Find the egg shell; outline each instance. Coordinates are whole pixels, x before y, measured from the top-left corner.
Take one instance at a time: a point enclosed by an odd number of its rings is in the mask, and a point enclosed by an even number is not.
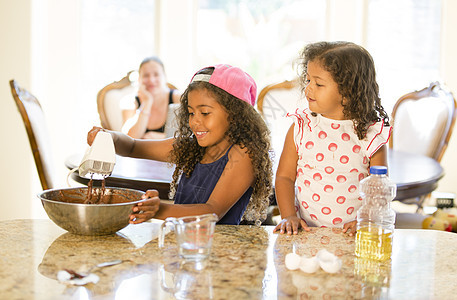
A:
[[[294,253],[288,253],[285,257],[285,264],[286,268],[290,270],[294,270],[298,269],[301,261],[301,257],[298,254]]]
[[[334,273],[338,272],[341,268],[342,267],[342,263],[341,259],[340,259],[332,253],[326,250],[327,249],[321,249],[316,255],[317,258],[319,262],[320,267],[326,272],[329,273]]]
[[[312,257],[308,257],[304,256],[301,259],[299,269],[306,273],[312,273],[316,272],[319,268],[320,264],[319,265],[319,261],[316,256]]]
[[[342,261],[339,259],[338,259],[334,261],[320,261],[320,265],[323,270],[328,273],[335,273],[339,271],[341,269],[342,265]]]

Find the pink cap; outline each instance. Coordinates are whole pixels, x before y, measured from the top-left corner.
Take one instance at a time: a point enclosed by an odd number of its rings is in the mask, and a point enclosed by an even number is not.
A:
[[[222,89],[232,95],[252,105],[255,104],[257,88],[255,81],[251,76],[239,68],[224,64],[219,64],[206,68],[214,68],[213,74],[195,74],[190,82],[203,81],[208,82]]]

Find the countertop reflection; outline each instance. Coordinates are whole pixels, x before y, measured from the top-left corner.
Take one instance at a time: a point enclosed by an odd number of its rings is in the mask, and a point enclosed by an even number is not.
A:
[[[217,225],[210,257],[200,263],[182,261],[178,257],[173,233],[168,234],[163,250],[156,247],[160,222],[154,221],[136,225],[130,225],[114,235],[104,236],[79,236],[68,233],[49,220],[12,220],[0,222],[0,294],[6,299],[247,299],[305,299],[309,298],[388,299],[452,299],[457,292],[457,235],[442,231],[397,229],[394,234],[393,257],[391,262],[380,264],[356,260],[354,256],[354,237],[347,236],[337,229],[318,228],[309,233],[303,232],[296,236],[272,234],[273,227],[237,226]],[[284,265],[284,255],[293,251],[301,255],[314,255],[323,247],[343,260],[343,268],[337,274],[329,274],[319,270],[313,274],[287,270]],[[64,269],[72,269],[83,273],[96,264],[117,259],[124,261],[120,264],[93,271],[100,277],[99,283],[82,286],[67,285],[57,281],[57,271]]]

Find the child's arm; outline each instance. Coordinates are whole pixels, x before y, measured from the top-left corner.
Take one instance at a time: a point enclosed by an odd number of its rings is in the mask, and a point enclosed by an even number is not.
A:
[[[162,161],[168,161],[170,151],[172,150],[173,139],[156,140],[134,139],[124,133],[113,131],[103,129],[99,127],[93,127],[89,132],[87,138],[88,145],[91,145],[97,133],[102,130],[111,134],[115,147],[116,153],[119,155],[124,156]]]
[[[370,159],[370,166],[384,166],[388,167],[387,154],[387,149],[386,145],[382,145],[372,156]]]
[[[274,232],[278,230],[282,233],[287,232],[287,234],[297,234],[300,226],[309,232],[309,229],[305,221],[296,216],[294,201],[295,203],[295,183],[296,177],[298,156],[293,138],[294,130],[294,125],[292,125],[287,133],[283,149],[276,174],[275,187],[276,200],[278,204],[282,219],[280,223],[275,227]]]
[[[251,160],[247,152],[246,148],[242,149],[237,144],[229,151],[229,160],[221,176],[207,202],[202,204],[171,204],[160,202],[160,206],[154,218],[163,219],[170,217],[180,217],[194,215],[198,215],[210,213],[214,213],[218,215],[219,219],[223,217],[228,211],[242,196],[254,182],[254,172]],[[140,223],[152,217],[150,214],[148,216],[134,215],[131,216],[131,223]],[[141,210],[140,204],[136,210]]]

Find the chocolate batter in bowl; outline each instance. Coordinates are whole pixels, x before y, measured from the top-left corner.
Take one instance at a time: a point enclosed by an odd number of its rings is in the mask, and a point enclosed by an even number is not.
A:
[[[142,201],[141,197],[145,192],[131,189],[106,187],[103,192],[101,188],[93,187],[90,193],[90,201],[88,201],[88,187],[79,187],[77,188],[70,188],[46,190],[38,194],[44,208],[50,219],[58,226],[74,234],[87,235],[104,235],[113,234],[129,224],[129,216],[132,212],[133,206]]]

